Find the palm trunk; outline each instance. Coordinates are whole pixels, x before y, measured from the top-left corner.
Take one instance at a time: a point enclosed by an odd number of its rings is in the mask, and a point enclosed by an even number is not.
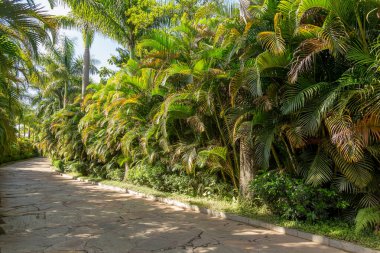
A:
[[[281,169],[282,168],[280,160],[276,151],[273,145],[271,147],[271,151],[276,163],[278,169]]]
[[[298,173],[296,162],[294,158],[292,150],[290,149],[287,143],[287,142],[284,137],[280,137],[281,141],[283,142],[287,152],[288,153],[291,164],[295,173]]]
[[[94,36],[94,30],[92,30],[87,24],[82,31],[82,37],[84,45],[83,64],[82,85],[82,91],[81,96],[83,100],[86,90],[87,86],[89,85],[90,71],[90,59],[91,61],[90,54],[90,48],[93,42]]]
[[[249,183],[252,181],[257,173],[257,168],[254,164],[254,154],[253,149],[252,149],[248,139],[246,138],[241,138],[240,141],[240,188],[240,195],[247,198],[250,197]]]
[[[19,120],[18,129],[18,138],[22,137],[21,136],[21,120]]]
[[[83,67],[82,86],[82,100],[84,97],[86,89],[89,84],[90,66],[90,48],[89,43],[85,43],[85,47],[83,57]]]
[[[128,172],[129,170],[129,166],[128,162],[125,162],[125,168],[124,181],[128,180],[127,179]]]
[[[131,31],[130,36],[128,39],[128,47],[130,59],[135,59],[135,53],[136,41],[135,34],[132,32]],[[133,27],[132,31],[135,29]]]
[[[67,100],[67,94],[68,90],[67,83],[65,83],[64,90],[63,105],[64,110],[66,108]]]

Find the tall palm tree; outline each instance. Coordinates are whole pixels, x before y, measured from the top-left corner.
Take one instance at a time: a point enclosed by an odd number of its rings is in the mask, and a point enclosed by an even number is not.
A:
[[[81,61],[75,55],[74,42],[67,37],[64,37],[58,46],[52,46],[49,50],[48,54],[44,56],[41,60],[42,65],[45,71],[43,78],[42,88],[44,97],[55,96],[58,98],[60,108],[66,108],[70,98],[79,93],[75,92],[79,89],[81,80],[82,68]]]
[[[128,50],[130,58],[135,59],[136,55],[135,48],[138,40],[152,29],[162,27],[166,27],[170,26],[172,17],[186,15],[193,16],[197,9],[197,5],[203,1],[195,0],[191,2],[180,2],[176,3],[161,1],[143,1],[133,0],[129,1],[119,0],[114,1],[108,0],[64,0],[71,7],[74,14],[79,18],[95,26],[97,31],[109,37],[117,42]]]
[[[74,28],[80,30],[82,33],[82,39],[84,47],[83,60],[82,88],[82,99],[84,98],[86,89],[89,84],[90,78],[90,61],[91,63],[90,49],[93,42],[95,33],[94,28],[90,23],[77,18],[71,13],[67,16],[63,16],[57,17],[59,25],[64,28]]]
[[[128,21],[126,13],[131,6],[133,6],[134,2],[118,0],[117,1],[99,0],[66,0],[65,2],[72,8],[72,12],[78,17],[83,20],[83,23],[90,23],[96,27],[97,31],[102,33],[117,41],[123,46],[128,48],[131,58],[134,58],[134,51],[136,40],[134,32],[134,28]]]

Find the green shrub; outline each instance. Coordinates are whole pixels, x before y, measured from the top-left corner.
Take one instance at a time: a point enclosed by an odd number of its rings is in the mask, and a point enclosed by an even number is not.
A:
[[[233,198],[233,194],[232,187],[228,184],[219,181],[216,175],[211,175],[204,172],[198,172],[195,176],[171,171],[166,169],[162,166],[156,166],[142,165],[140,164],[130,169],[127,174],[127,180],[134,184],[147,186],[160,191],[184,194],[192,196],[217,197]]]
[[[107,170],[106,178],[110,180],[121,181],[123,180],[124,176],[124,169],[118,167],[114,167],[116,168],[108,169]]]
[[[337,216],[337,212],[348,207],[348,202],[344,200],[338,192],[332,189],[322,188],[316,188],[306,184],[303,180],[292,178],[288,175],[284,173],[278,173],[268,172],[257,176],[251,183],[251,189],[255,200],[261,204],[265,204],[272,213],[283,217],[287,219],[315,221],[329,218],[331,216]]]
[[[64,169],[65,172],[73,172],[78,173],[84,176],[88,175],[87,174],[87,170],[88,164],[84,162],[78,161],[70,161],[65,164]]]
[[[3,163],[20,160],[34,157],[38,156],[38,152],[31,141],[29,139],[19,138],[16,142],[12,143],[12,145],[2,154],[0,154],[0,164]]]
[[[64,162],[61,160],[53,160],[52,163],[55,168],[59,171],[63,173],[64,171],[65,173],[65,169]]]
[[[375,232],[379,234],[380,236],[380,206],[376,207],[366,208],[359,210],[355,220],[356,226],[355,228],[357,233],[358,233],[366,229],[370,229],[371,230],[375,229]]]
[[[134,184],[140,185],[144,185],[150,187],[154,188],[153,189],[165,191],[165,186],[163,177],[165,173],[165,169],[163,167],[159,166],[150,166],[142,164],[138,164],[129,170],[127,174],[127,180]]]
[[[164,175],[165,181],[164,180],[165,186],[165,191],[168,192],[174,192],[193,196],[196,195],[194,191],[194,183],[188,175],[176,174],[175,174]]]

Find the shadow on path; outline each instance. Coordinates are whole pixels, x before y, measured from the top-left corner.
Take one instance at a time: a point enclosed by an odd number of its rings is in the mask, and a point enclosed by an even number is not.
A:
[[[238,252],[306,252],[315,253],[326,252],[337,253],[342,251],[294,237],[281,234],[261,228],[257,228],[236,222],[209,217],[205,215],[183,210],[179,208],[131,196],[125,193],[114,192],[101,189],[96,186],[64,178],[53,173],[47,160],[43,158],[37,158],[0,167],[0,196],[1,200],[0,215],[4,224],[0,225],[6,234],[0,235],[0,243],[1,253],[32,252],[103,252],[107,253],[130,252]]]

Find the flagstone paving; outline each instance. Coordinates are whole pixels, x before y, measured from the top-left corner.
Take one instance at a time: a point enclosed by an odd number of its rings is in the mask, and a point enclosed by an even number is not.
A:
[[[131,253],[148,252],[217,252],[236,253],[241,252],[320,253],[325,252],[338,253],[342,251],[298,238],[228,220],[224,220],[217,218],[211,218],[206,215],[184,210],[180,208],[139,198],[123,193],[108,191],[93,185],[68,179],[55,174],[51,171],[49,161],[43,158],[37,158],[7,165],[0,168],[0,195],[1,199],[0,212],[1,217],[0,242],[1,253],[35,252],[58,253],[63,252],[112,253],[127,252]]]

